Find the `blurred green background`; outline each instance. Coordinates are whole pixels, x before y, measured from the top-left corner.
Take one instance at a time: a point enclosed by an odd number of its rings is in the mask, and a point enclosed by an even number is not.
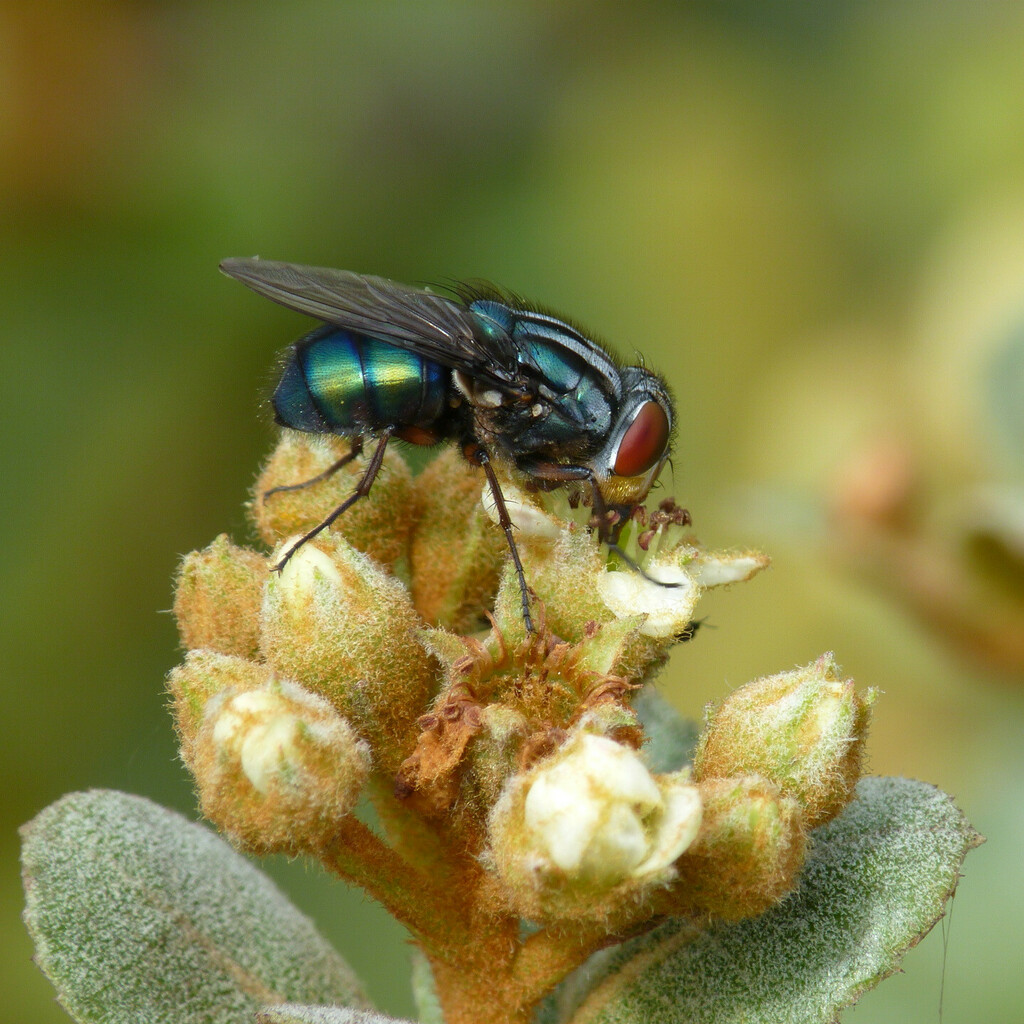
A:
[[[0,343],[3,431],[3,805],[0,946],[5,1019],[34,1024],[65,1020],[36,968],[21,924],[15,827],[67,789],[119,787],[194,813],[162,696],[162,678],[180,656],[169,609],[176,559],[224,530],[248,538],[242,503],[273,434],[262,401],[275,351],[307,329],[306,321],[257,298],[216,272],[221,257],[251,255],[348,268],[413,282],[488,277],[587,323],[627,355],[640,348],[677,393],[680,430],[671,488],[708,544],[761,546],[775,557],[770,574],[707,600],[708,628],[677,651],[660,685],[691,716],[745,680],[807,662],[829,648],[857,681],[882,688],[871,745],[871,770],[928,779],[951,793],[990,842],[969,857],[945,944],[938,928],[849,1018],[862,1022],[938,1021],[952,1022],[1017,1020],[1023,1003],[1024,645],[1024,10],[1020,4],[720,3],[715,4],[211,2],[9,2],[0,9]],[[372,905],[299,864],[274,863],[273,871],[353,962],[384,1010],[411,1014],[403,933]]]

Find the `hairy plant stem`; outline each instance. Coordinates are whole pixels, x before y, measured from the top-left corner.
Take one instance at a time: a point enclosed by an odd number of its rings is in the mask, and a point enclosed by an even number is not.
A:
[[[412,864],[354,816],[346,817],[332,843],[319,853],[324,865],[347,881],[360,886],[408,928],[429,961],[446,1024],[526,1024],[536,1003],[593,953],[636,932],[636,923],[625,919],[545,927],[523,938],[520,918],[505,909],[492,881],[473,856],[443,846],[439,836],[431,844],[429,873]],[[421,821],[421,832],[430,828]]]
[[[453,871],[450,862],[446,857],[446,845],[442,836],[438,831],[394,795],[394,780],[387,776],[374,773],[368,781],[366,790],[389,842],[398,854],[416,869],[430,877],[438,886],[449,885],[453,880]]]
[[[379,902],[417,937],[429,934],[435,921],[448,915],[449,905],[444,891],[429,878],[417,871],[368,827],[352,814],[343,819],[332,842],[316,852],[322,864],[343,879],[360,887]]]

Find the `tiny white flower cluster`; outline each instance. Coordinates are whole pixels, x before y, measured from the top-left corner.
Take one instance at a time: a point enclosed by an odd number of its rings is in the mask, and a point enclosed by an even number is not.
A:
[[[749,579],[769,564],[769,558],[758,552],[707,551],[692,543],[680,543],[682,535],[678,527],[665,526],[664,531],[676,538],[668,544],[660,543],[661,533],[654,531],[659,540],[647,552],[632,544],[631,556],[635,556],[644,573],[607,566],[595,579],[596,593],[611,614],[620,619],[645,616],[639,633],[652,639],[664,640],[680,635],[693,620],[696,605],[704,590]],[[507,482],[503,484],[506,509],[524,545],[557,541],[566,531],[566,522],[548,513],[524,492]],[[482,497],[483,506],[494,523],[498,522],[497,510],[489,489],[485,487]],[[544,496],[565,506],[564,512],[570,511],[563,495]]]
[[[619,887],[633,895],[670,877],[672,864],[696,839],[702,819],[701,795],[686,773],[653,776],[633,749],[606,736],[578,731],[553,755],[529,772],[515,778],[493,810],[490,831],[497,868],[510,889],[521,897],[524,910],[537,918],[572,906],[575,913],[586,907],[585,894],[597,897]]]

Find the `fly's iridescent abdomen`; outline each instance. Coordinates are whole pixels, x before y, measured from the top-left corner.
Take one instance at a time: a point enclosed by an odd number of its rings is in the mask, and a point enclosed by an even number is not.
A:
[[[326,325],[305,336],[288,350],[279,383],[271,399],[278,423],[301,431],[351,435],[397,427],[396,436],[408,430],[412,441],[416,430],[431,430],[446,412],[450,370],[415,353],[352,331]]]

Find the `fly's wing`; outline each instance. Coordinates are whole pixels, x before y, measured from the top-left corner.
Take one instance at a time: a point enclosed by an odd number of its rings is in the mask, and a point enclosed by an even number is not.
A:
[[[499,332],[481,330],[480,322],[466,307],[442,296],[379,278],[328,268],[307,267],[265,259],[224,259],[219,269],[258,293],[286,307],[322,321],[388,342],[453,369],[464,370],[471,376],[506,391],[522,391],[512,339]]]

